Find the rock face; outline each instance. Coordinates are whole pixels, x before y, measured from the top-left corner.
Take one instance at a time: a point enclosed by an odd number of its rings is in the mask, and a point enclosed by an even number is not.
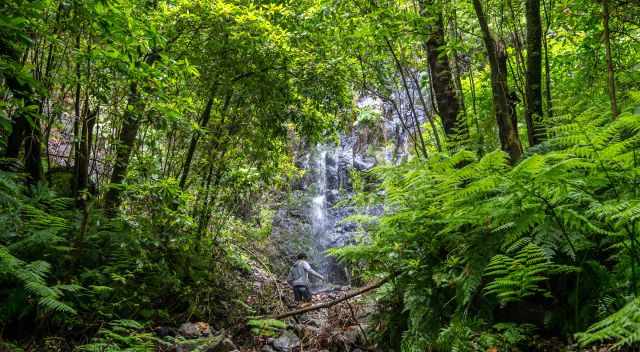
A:
[[[364,230],[355,223],[347,220],[350,216],[358,214],[371,215],[381,215],[382,205],[357,208],[349,202],[354,197],[354,186],[351,175],[356,172],[366,176],[360,177],[361,181],[369,182],[366,173],[376,166],[383,164],[396,164],[407,160],[409,156],[408,150],[413,149],[407,129],[415,128],[412,117],[408,113],[408,96],[395,92],[400,109],[396,110],[375,99],[364,97],[358,103],[359,109],[376,112],[378,119],[359,119],[350,132],[341,134],[336,142],[316,145],[309,145],[304,141],[293,139],[294,164],[304,171],[304,175],[291,185],[292,191],[289,195],[289,200],[278,211],[273,221],[271,240],[275,247],[272,261],[278,263],[280,274],[285,275],[288,267],[294,260],[295,255],[300,252],[306,252],[310,257],[313,266],[335,284],[350,284],[350,277],[343,267],[332,258],[324,254],[327,249],[348,245],[365,236]],[[426,115],[424,111],[418,111],[420,124],[425,121]],[[368,185],[370,190],[375,185]],[[406,115],[397,115],[402,112]]]

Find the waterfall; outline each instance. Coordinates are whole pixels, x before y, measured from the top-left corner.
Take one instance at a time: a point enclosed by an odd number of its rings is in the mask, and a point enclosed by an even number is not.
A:
[[[340,133],[337,140],[316,144],[308,144],[303,141],[294,145],[294,161],[297,167],[304,171],[304,175],[292,183],[291,195],[274,218],[271,239],[279,253],[284,253],[285,261],[279,256],[274,256],[274,261],[281,261],[284,267],[288,267],[295,256],[301,252],[307,253],[314,268],[329,278],[329,282],[336,284],[350,284],[350,274],[333,257],[326,255],[326,250],[346,246],[367,238],[364,228],[352,221],[347,221],[350,216],[358,214],[376,217],[383,213],[382,203],[360,208],[348,200],[355,196],[350,174],[354,172],[365,172],[382,163],[398,164],[410,159],[411,140],[402,122],[409,122],[407,99],[400,94],[400,115],[404,116],[402,121],[395,110],[375,98],[364,96],[358,103],[358,107],[379,112],[382,118],[376,125],[354,124],[352,131]],[[419,121],[424,121],[424,116]]]
[[[313,196],[311,204],[311,220],[314,238],[319,240],[324,236],[327,229],[327,199],[326,195],[327,189],[327,184],[326,161],[327,152],[321,145],[316,152],[313,159],[314,173],[313,181],[315,190]]]
[[[339,144],[320,144],[315,146],[310,153],[310,160],[306,167],[311,176],[309,180],[308,194],[309,200],[307,207],[311,228],[311,239],[313,243],[314,253],[312,257],[313,264],[323,274],[329,277],[331,283],[348,283],[348,277],[345,273],[344,268],[336,262],[334,258],[329,257],[324,253],[327,249],[344,246],[353,239],[353,228],[341,222],[345,217],[352,214],[352,209],[347,206],[334,206],[337,202],[351,196],[351,189],[348,177],[348,169],[352,167],[353,160],[352,153],[352,142],[345,137]]]

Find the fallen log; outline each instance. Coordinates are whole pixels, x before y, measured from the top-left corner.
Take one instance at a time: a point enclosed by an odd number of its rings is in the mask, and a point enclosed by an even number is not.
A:
[[[278,315],[272,316],[273,319],[278,319],[278,320],[312,311],[330,307],[337,304],[377,288],[381,286],[390,280],[392,276],[389,276],[381,280],[348,293],[341,297],[331,301],[326,302],[313,305],[303,308],[283,313]]]

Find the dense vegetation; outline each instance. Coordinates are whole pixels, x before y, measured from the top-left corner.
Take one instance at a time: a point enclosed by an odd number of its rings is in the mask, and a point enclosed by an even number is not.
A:
[[[372,336],[384,351],[525,349],[542,340],[556,338],[563,343],[611,342],[621,347],[640,344],[639,256],[640,210],[640,9],[633,0],[507,0],[285,1],[9,0],[0,4],[0,332],[10,348],[38,348],[63,338],[65,347],[93,343],[84,349],[118,350],[133,346],[146,351],[156,342],[143,328],[145,323],[175,325],[193,318],[232,329],[261,308],[245,305],[247,257],[268,240],[274,208],[300,174],[293,161],[295,149],[367,124],[373,132],[389,118],[398,118],[412,145],[409,160],[352,176],[359,189],[356,205],[385,204],[381,218],[357,217],[370,234],[362,243],[336,251],[337,256],[363,277],[394,275],[378,294],[378,324]],[[385,112],[362,109],[355,102],[367,96],[383,103]]]

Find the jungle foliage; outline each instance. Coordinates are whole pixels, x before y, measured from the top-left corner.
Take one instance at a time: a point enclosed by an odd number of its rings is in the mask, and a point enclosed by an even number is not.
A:
[[[622,348],[640,344],[639,282],[640,154],[640,7],[628,0],[356,0],[352,1],[166,0],[11,0],[0,2],[0,337],[12,348],[43,349],[49,338],[80,350],[148,350],[163,343],[148,332],[149,326],[170,325],[198,318],[219,328],[236,327],[261,308],[244,304],[253,246],[268,240],[276,201],[301,174],[294,163],[295,149],[361,126],[378,131],[390,120],[398,121],[411,149],[402,159],[353,177],[356,205],[384,204],[385,212],[379,219],[363,216],[370,237],[334,253],[362,277],[396,275],[378,292],[375,340],[384,351],[457,351],[531,349],[537,341],[552,338],[585,346],[603,342]],[[380,109],[357,106],[361,98],[375,99]],[[248,326],[259,332],[273,328],[251,321]]]
[[[637,346],[638,241],[640,137],[638,69],[638,8],[625,1],[584,2],[580,1],[378,1],[352,3],[350,11],[357,14],[348,23],[356,40],[363,90],[385,102],[390,111],[411,126],[411,117],[430,110],[422,132],[412,128],[415,158],[405,164],[381,166],[358,179],[356,186],[362,193],[353,200],[361,207],[384,203],[386,213],[378,219],[352,217],[364,224],[372,236],[358,245],[332,251],[345,263],[366,276],[397,276],[376,298],[379,303],[377,340],[385,350],[420,351],[539,350],[538,342],[557,338],[569,345],[576,343],[583,347],[597,343],[613,343],[616,348]],[[447,62],[450,84],[460,107],[455,134],[448,131],[442,106],[438,104],[438,66],[432,63],[434,52],[427,41],[437,39]],[[500,107],[504,86],[510,111]],[[426,101],[410,91],[425,87]]]
[[[150,325],[176,326],[188,320],[210,321],[216,328],[233,328],[256,308],[244,304],[250,255],[244,248],[269,234],[273,193],[287,186],[291,176],[297,174],[289,154],[289,137],[296,134],[312,143],[334,127],[335,116],[351,104],[346,69],[326,37],[309,28],[320,20],[303,6],[245,1],[117,1],[19,0],[0,3],[0,279],[0,329],[3,339],[12,339],[38,350],[48,335],[61,338],[64,350],[92,340],[91,350],[147,350],[157,341],[135,332]]]

